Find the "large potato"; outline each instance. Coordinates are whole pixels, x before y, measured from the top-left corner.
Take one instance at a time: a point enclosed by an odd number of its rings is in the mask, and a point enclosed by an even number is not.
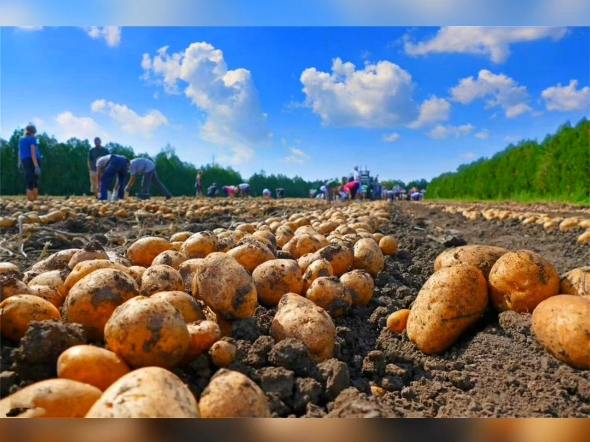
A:
[[[172,246],[170,242],[163,238],[157,237],[144,237],[134,242],[127,250],[127,256],[135,266],[149,267],[157,256],[164,251],[171,250]]]
[[[373,236],[378,243],[379,247],[384,255],[390,256],[396,254],[398,250],[398,242],[395,237],[391,235],[383,236],[375,236],[376,234]]]
[[[531,313],[539,303],[548,298],[559,294],[559,276],[554,266],[538,254],[527,250],[520,250],[506,253],[498,259],[490,271],[489,276],[489,292],[492,303],[499,312],[511,310],[521,313]]]
[[[117,307],[139,294],[136,282],[129,274],[119,270],[107,268],[96,270],[89,274],[76,283],[70,290],[63,303],[64,322],[82,324],[90,341],[102,341],[104,337],[104,329],[105,325]]]
[[[258,385],[242,373],[225,369],[220,369],[211,379],[209,384],[203,392],[200,398],[199,407],[200,414],[202,418],[245,418],[250,417],[257,418],[271,417],[269,404],[265,394]]]
[[[99,269],[110,268],[122,271],[126,273],[130,274],[128,267],[122,265],[105,259],[98,259],[94,260],[86,260],[78,263],[67,277],[63,285],[64,296],[68,294],[71,289],[76,283],[89,274]]]
[[[590,266],[587,266],[574,269],[561,276],[560,283],[560,294],[567,294],[584,296],[590,298]]]
[[[481,318],[488,304],[488,293],[485,279],[482,272],[474,266],[464,264],[443,268],[430,277],[419,292],[407,320],[407,336],[422,352],[427,354],[442,353],[454,344],[463,332]]]
[[[31,294],[39,297],[49,302],[59,309],[63,305],[64,297],[55,289],[51,287],[42,285],[34,285],[30,286]]]
[[[196,399],[187,386],[173,373],[165,369],[157,367],[146,367],[135,370],[119,379],[107,389],[86,414],[86,418],[199,418],[199,412]]]
[[[204,258],[211,253],[218,252],[219,248],[219,241],[216,235],[208,231],[196,233],[184,241],[181,252],[190,259],[199,258]]]
[[[289,290],[290,292],[299,293],[305,294],[311,285],[317,278],[322,277],[329,277],[334,276],[332,265],[325,259],[321,258],[311,262],[305,271],[303,278],[303,287],[302,291]]]
[[[333,275],[339,277],[348,271],[353,264],[354,257],[352,249],[347,246],[339,244],[332,244],[332,245],[324,247],[316,252],[313,256],[314,260],[321,259],[325,259],[332,265]]]
[[[255,283],[244,267],[231,257],[221,252],[214,252],[207,256],[198,268],[195,277],[199,296],[211,310],[224,319],[229,321],[253,316],[258,303]]]
[[[184,319],[187,324],[197,321],[204,320],[205,316],[199,304],[193,297],[186,293],[181,291],[166,291],[162,292],[159,292],[151,296],[152,299],[157,299],[169,302],[171,304],[177,309],[179,310]]]
[[[41,261],[38,262],[32,266],[30,270],[35,273],[41,273],[54,270],[62,270],[68,267],[68,264],[71,259],[80,249],[68,249],[57,252]]]
[[[310,300],[322,308],[332,317],[339,317],[348,313],[352,305],[352,296],[348,290],[336,276],[329,277],[320,277],[314,280],[305,294],[306,298]]]
[[[336,329],[333,321],[326,311],[308,299],[295,293],[287,293],[280,300],[277,311],[271,325],[270,333],[275,342],[290,338],[298,339],[304,342],[309,351],[312,358],[317,362],[321,362],[333,357],[336,335]]]
[[[196,258],[192,259],[189,259],[185,261],[180,265],[178,269],[183,279],[184,283],[184,290],[189,293],[193,292],[192,291],[192,284],[194,277],[199,265],[202,263],[203,259],[201,258]],[[198,295],[194,295],[198,300]]]
[[[263,263],[254,270],[252,277],[256,286],[256,290],[259,302],[264,305],[271,306],[277,305],[283,295],[290,292],[297,293],[302,293],[303,282],[301,270],[296,261],[284,259],[274,259]]]
[[[356,242],[353,249],[354,257],[353,264],[354,268],[367,271],[371,276],[376,277],[378,273],[382,271],[384,267],[384,256],[378,244],[373,239],[367,238],[363,238]]]
[[[491,269],[498,259],[510,251],[501,247],[482,245],[465,245],[447,250],[438,255],[435,261],[434,270],[437,271],[444,267],[448,267],[463,263],[475,266],[481,270],[487,280]]]
[[[44,272],[36,276],[29,281],[29,286],[38,285],[44,285],[53,288],[59,292],[62,296],[66,296],[65,283],[69,275],[66,271],[54,270],[52,271]]]
[[[30,295],[14,295],[0,302],[0,332],[3,337],[17,341],[23,337],[31,322],[54,319],[61,320],[61,316],[59,311],[54,305],[38,296]]]
[[[153,265],[144,272],[141,277],[141,283],[140,294],[143,296],[149,296],[162,291],[184,291],[184,282],[179,272],[170,266],[166,265]]]
[[[83,418],[91,407],[101,396],[102,392],[94,386],[68,379],[48,379],[28,386],[5,398],[0,401],[0,417],[15,416],[26,418]]]
[[[355,270],[346,273],[340,277],[340,280],[350,293],[352,297],[352,305],[365,306],[367,305],[373,296],[375,286],[374,281],[370,274],[363,270]]]
[[[153,266],[158,265],[167,265],[177,270],[182,263],[188,259],[185,254],[176,250],[168,250],[161,253],[155,257],[151,265]]]
[[[13,274],[0,275],[0,299],[3,300],[16,295],[27,294],[32,294],[30,287],[22,281],[17,278],[18,277]]]
[[[532,326],[534,334],[539,343],[556,358],[578,369],[590,369],[590,299],[576,295],[557,295],[542,301],[534,310],[532,316]]]
[[[274,259],[274,256],[270,249],[264,244],[259,241],[253,240],[238,245],[227,252],[227,255],[233,258],[249,272],[251,273],[260,265],[266,262]]]
[[[81,262],[89,260],[95,260],[99,259],[108,260],[109,258],[106,252],[103,248],[99,243],[91,242],[82,249],[78,251],[73,255],[68,263],[69,269],[73,269],[75,266]]]
[[[317,251],[323,247],[320,241],[312,235],[304,233],[298,233],[282,247],[282,250],[288,252],[293,258],[298,259],[302,256],[308,253],[313,253]]]
[[[129,300],[117,308],[107,322],[104,328],[105,341],[109,349],[119,355],[133,368],[151,366],[171,368],[178,364],[188,349],[190,338],[186,323],[181,314],[173,305],[166,301],[139,296]]]

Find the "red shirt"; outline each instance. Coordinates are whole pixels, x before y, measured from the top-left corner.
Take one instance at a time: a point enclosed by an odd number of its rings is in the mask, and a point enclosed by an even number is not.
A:
[[[343,186],[343,189],[347,192],[351,192],[353,188],[357,187],[358,186],[358,182],[352,181],[354,182],[350,182]]]

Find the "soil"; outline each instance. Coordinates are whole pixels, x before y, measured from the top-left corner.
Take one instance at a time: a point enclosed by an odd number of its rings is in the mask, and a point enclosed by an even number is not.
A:
[[[234,322],[230,339],[237,347],[236,361],[228,368],[242,372],[258,383],[266,394],[274,417],[590,417],[590,371],[577,370],[555,359],[537,343],[531,331],[531,315],[511,312],[498,314],[491,309],[444,354],[428,356],[417,350],[404,333],[396,335],[384,328],[387,316],[398,309],[410,307],[421,287],[432,273],[435,257],[448,247],[428,237],[443,237],[453,230],[448,246],[462,244],[484,244],[536,251],[554,265],[559,273],[590,264],[590,246],[576,244],[577,231],[545,233],[540,226],[526,226],[510,221],[469,221],[459,214],[450,214],[421,202],[403,202],[391,204],[392,221],[380,229],[382,233],[395,235],[399,242],[399,252],[394,257],[386,257],[384,270],[375,280],[375,295],[366,307],[355,307],[348,316],[335,319],[338,337],[334,358],[319,364],[314,363],[302,342],[290,339],[275,344],[268,332],[276,309],[259,306],[254,317]],[[2,397],[42,378],[54,377],[57,355],[70,346],[86,341],[80,328],[47,322],[33,324],[19,345],[4,338],[1,343],[0,376]],[[67,221],[52,227],[65,232],[83,234],[86,241],[93,238],[122,255],[130,243],[139,236],[165,234],[188,230],[194,232],[229,226],[233,220],[225,217],[189,221],[181,225],[144,225],[140,230],[121,220],[103,220],[94,224]],[[188,366],[172,370],[189,386],[198,399],[216,370],[208,355],[201,355]],[[25,269],[37,260],[44,243],[29,245],[29,257],[3,257]],[[63,236],[56,249],[77,248],[78,237]],[[568,207],[562,210],[574,213],[576,209]],[[290,256],[279,252],[282,259]]]

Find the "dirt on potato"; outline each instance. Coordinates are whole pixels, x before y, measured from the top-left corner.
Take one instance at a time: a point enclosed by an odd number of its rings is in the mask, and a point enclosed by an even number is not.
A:
[[[579,230],[546,232],[541,225],[523,225],[519,220],[489,221],[482,218],[472,222],[459,213],[452,214],[426,202],[397,202],[388,205],[392,220],[378,228],[380,233],[393,235],[399,242],[398,254],[385,257],[385,268],[375,279],[375,294],[367,306],[353,306],[349,315],[333,319],[338,330],[335,357],[316,365],[302,341],[288,339],[275,344],[268,331],[277,308],[258,306],[253,317],[233,322],[231,337],[224,338],[237,346],[236,358],[228,368],[245,374],[260,386],[267,396],[274,417],[590,417],[590,371],[577,370],[555,359],[536,342],[531,330],[531,315],[511,312],[498,313],[489,306],[483,318],[465,332],[457,342],[443,354],[428,356],[419,351],[404,334],[393,334],[385,328],[387,316],[396,310],[410,308],[421,287],[432,274],[435,257],[451,245],[480,244],[499,246],[512,250],[527,249],[538,253],[555,266],[559,273],[590,264],[590,246],[576,243]],[[328,204],[305,200],[287,200],[244,212],[239,216],[221,210],[213,215],[170,222],[156,217],[148,220],[108,217],[96,221],[71,219],[49,226],[61,233],[42,232],[49,242],[54,235],[57,239],[49,247],[52,251],[81,246],[94,239],[100,241],[106,249],[124,255],[126,248],[140,236],[168,236],[179,231],[196,232],[230,227],[240,221],[260,221],[273,216],[288,218],[291,214],[307,210],[328,209]],[[5,381],[11,382],[10,392],[41,377],[53,375],[53,368],[40,376],[38,370],[14,369],[15,361],[34,367],[37,362],[33,354],[22,349],[28,345],[3,341],[0,365],[1,395],[6,397]],[[204,353],[187,366],[172,369],[199,398],[217,369]],[[45,244],[43,239],[31,240],[24,245],[27,255],[2,256],[1,260],[16,263],[23,271],[37,261]],[[576,207],[526,207],[522,210],[559,211],[576,214]],[[68,335],[67,345],[79,338],[73,330],[64,331],[59,336]],[[1,233],[14,238],[15,231],[7,229]],[[278,251],[278,257],[290,259],[288,254]]]

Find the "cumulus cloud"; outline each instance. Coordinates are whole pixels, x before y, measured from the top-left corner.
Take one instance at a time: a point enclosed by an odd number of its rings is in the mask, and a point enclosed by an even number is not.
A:
[[[394,142],[400,139],[400,135],[397,133],[391,133],[393,134],[385,135],[381,139],[385,142]]]
[[[287,156],[284,160],[286,163],[295,164],[305,164],[309,158],[309,157],[305,152],[300,149],[294,148],[290,148],[289,150],[291,154],[291,155]]]
[[[121,40],[121,27],[117,26],[107,26],[103,27],[91,26],[84,28],[88,35],[94,39],[103,39],[106,41],[107,45],[113,47],[118,46]]]
[[[219,159],[230,161],[235,164],[252,160],[254,153],[253,146],[265,144],[273,137],[267,127],[267,115],[261,111],[258,92],[249,70],[241,68],[229,70],[222,51],[205,42],[191,44],[186,50],[169,55],[167,46],[159,49],[153,57],[144,53],[141,65],[145,73],[142,77],[145,81],[162,85],[167,94],[178,94],[182,91],[190,101],[206,114],[206,118],[200,129],[200,135],[206,141],[231,149],[231,155]]]
[[[147,138],[151,138],[153,132],[161,126],[168,126],[169,124],[167,117],[157,110],[151,110],[143,116],[138,115],[137,113],[126,106],[103,100],[95,100],[91,105],[92,112],[108,112],[109,117],[120,124],[122,130],[131,134],[141,135]]]
[[[429,132],[429,136],[434,139],[446,139],[450,137],[461,138],[459,137],[467,135],[472,132],[476,128],[470,124],[456,126],[446,125],[438,125]]]
[[[438,122],[448,121],[451,107],[449,102],[445,99],[433,96],[424,101],[420,107],[418,119],[409,124],[409,128],[418,128],[434,124]]]
[[[55,119],[58,125],[59,134],[61,139],[79,138],[80,139],[92,139],[97,136],[103,139],[108,138],[108,134],[91,118],[87,117],[76,117],[70,111],[66,111],[59,114]]]
[[[405,51],[409,55],[417,56],[432,53],[455,53],[481,55],[489,57],[495,63],[501,63],[507,60],[510,54],[510,45],[518,43],[529,42],[549,38],[555,41],[562,39],[567,33],[569,29],[561,27],[462,27],[442,27],[433,38],[424,42],[413,43],[406,35],[404,47]]]
[[[486,99],[486,109],[493,108],[499,106],[503,109],[507,118],[512,118],[533,110],[528,104],[529,96],[525,86],[521,86],[513,79],[503,74],[494,74],[488,70],[480,70],[476,79],[472,76],[460,80],[458,85],[451,89],[451,100],[464,104],[468,104],[478,99]]]
[[[483,130],[475,134],[474,136],[479,139],[488,139],[490,135],[490,131],[487,129],[483,129]]]
[[[590,103],[590,88],[587,86],[578,90],[578,80],[570,80],[569,86],[562,86],[560,82],[555,86],[550,87],[541,92],[541,97],[545,102],[547,110],[552,111],[570,112],[571,111],[589,111]]]
[[[320,71],[313,67],[304,70],[300,77],[306,99],[306,105],[321,117],[323,126],[376,128],[407,124],[418,117],[418,107],[412,99],[414,87],[411,75],[399,66],[388,61],[380,61],[375,64],[366,64],[363,69],[356,69],[354,64],[335,58],[330,73]]]

